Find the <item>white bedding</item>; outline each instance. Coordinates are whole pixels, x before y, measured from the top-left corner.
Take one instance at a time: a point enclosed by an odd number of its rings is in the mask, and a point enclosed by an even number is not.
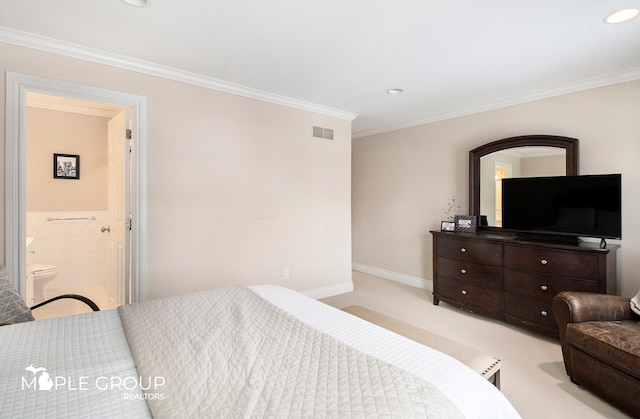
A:
[[[0,327],[0,418],[140,418],[151,417],[146,401],[141,398],[141,390],[126,390],[123,385],[118,389],[116,380],[111,384],[111,379],[123,381],[138,375],[117,311],[109,310]],[[44,378],[43,384],[49,380],[54,385],[48,390],[41,390],[37,379]],[[31,372],[25,369],[30,366],[37,368],[46,368],[46,371]]]
[[[325,418],[356,417],[459,419],[464,416],[442,392],[419,377],[380,359],[366,354],[303,322],[246,287],[237,286],[217,289],[201,293],[156,300],[118,307],[122,323],[139,372],[142,377],[162,377],[166,379],[165,398],[151,398],[147,400],[155,418],[207,417],[220,418]]]
[[[0,418],[33,417],[151,417],[142,391],[128,388],[114,388],[113,384],[99,380],[103,377],[115,377],[120,383],[138,375],[117,311],[112,310],[0,327]],[[335,337],[359,350],[414,374],[437,386],[458,408],[467,417],[515,418],[520,416],[498,390],[473,371],[452,358],[341,311],[295,292],[278,286],[252,286],[250,289],[316,329]],[[59,387],[48,391],[31,388],[24,389],[24,380],[30,380],[37,375],[26,370],[30,366],[46,368],[52,380],[58,380]],[[79,384],[80,377],[87,377],[85,385]]]
[[[437,387],[450,399],[467,418],[516,418],[520,416],[499,390],[478,374],[452,357],[417,343],[357,317],[312,299],[286,288],[270,285],[261,285],[248,287],[263,297],[313,327],[340,340],[361,351],[394,365],[418,376]]]

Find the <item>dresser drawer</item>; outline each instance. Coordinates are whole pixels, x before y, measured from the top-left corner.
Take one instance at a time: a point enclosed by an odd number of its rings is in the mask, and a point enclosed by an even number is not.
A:
[[[496,319],[503,320],[525,328],[557,338],[560,332],[552,314],[552,300],[561,291],[574,291],[616,294],[616,251],[621,246],[609,244],[604,250],[594,242],[583,242],[576,246],[564,244],[520,240],[509,235],[479,231],[475,234],[463,234],[452,232],[433,231],[433,304],[437,305],[442,301],[463,309]]]
[[[597,292],[597,284],[595,281],[581,280],[576,280],[532,273],[505,269],[504,272],[504,291],[548,300],[552,300],[555,295],[562,291]]]
[[[438,257],[436,262],[437,264],[438,275],[456,279],[467,283],[494,288],[502,288],[503,269],[499,266],[483,265],[475,263],[441,257]]]
[[[551,301],[536,300],[506,292],[504,295],[504,311],[506,315],[511,315],[527,322],[538,324],[557,329],[557,324],[551,310],[552,305]]]
[[[437,255],[447,258],[488,265],[494,265],[498,266],[502,265],[502,244],[470,239],[461,239],[440,237],[437,241]]]
[[[502,301],[502,290],[492,289],[463,282],[450,278],[437,277],[437,292],[441,298],[446,299],[453,300],[460,303],[463,307],[477,307],[486,310],[502,311],[503,306]]]
[[[553,249],[504,245],[504,267],[516,270],[522,270],[567,277],[590,279],[598,279],[598,260],[597,255],[590,253],[576,251],[576,252],[565,251]]]

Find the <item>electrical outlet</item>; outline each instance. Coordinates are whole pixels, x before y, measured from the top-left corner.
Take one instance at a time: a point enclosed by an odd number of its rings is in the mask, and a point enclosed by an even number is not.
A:
[[[290,272],[289,268],[284,268],[283,273],[283,280],[289,280],[290,278]]]

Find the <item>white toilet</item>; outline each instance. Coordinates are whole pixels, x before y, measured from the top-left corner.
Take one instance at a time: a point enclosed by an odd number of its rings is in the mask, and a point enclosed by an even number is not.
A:
[[[45,264],[32,264],[33,282],[33,288],[34,302],[39,303],[45,300],[43,288],[48,283],[56,277],[58,273],[57,266],[53,265]]]

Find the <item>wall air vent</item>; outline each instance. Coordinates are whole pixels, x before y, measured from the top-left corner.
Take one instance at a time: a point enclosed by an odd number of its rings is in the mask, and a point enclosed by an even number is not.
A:
[[[325,128],[321,127],[313,126],[313,135],[314,137],[323,139],[332,140],[334,139],[334,133],[333,129]]]

